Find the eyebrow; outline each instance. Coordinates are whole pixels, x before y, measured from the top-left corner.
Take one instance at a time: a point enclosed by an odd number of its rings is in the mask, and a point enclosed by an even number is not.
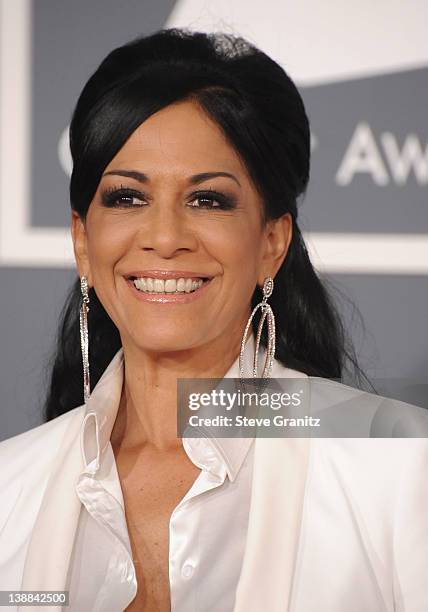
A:
[[[241,187],[240,181],[232,174],[227,172],[203,172],[189,177],[189,183],[194,185],[209,179],[219,177],[226,177],[230,178],[236,182]],[[148,176],[143,173],[139,171],[133,170],[119,169],[115,170],[115,169],[104,173],[103,176],[111,175],[115,175],[122,176],[135,179],[141,183],[145,183],[149,182]]]

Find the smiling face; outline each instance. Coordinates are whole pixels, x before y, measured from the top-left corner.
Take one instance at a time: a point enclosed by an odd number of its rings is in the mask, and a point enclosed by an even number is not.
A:
[[[81,221],[76,212],[72,212],[72,233],[79,276],[84,274],[119,331],[123,345],[158,352],[187,350],[224,339],[225,345],[240,341],[250,310],[251,297],[257,283],[261,286],[266,275],[274,277],[286,254],[291,237],[291,220],[287,214],[275,223],[262,224],[262,200],[253,185],[241,160],[218,127],[195,102],[185,101],[168,106],[150,117],[138,127],[106,168],[89,207],[85,223]],[[187,276],[209,279],[194,293]],[[151,278],[162,277],[162,272],[170,281],[164,286]],[[147,279],[133,283],[132,276]],[[163,289],[166,293],[154,293],[153,289]]]

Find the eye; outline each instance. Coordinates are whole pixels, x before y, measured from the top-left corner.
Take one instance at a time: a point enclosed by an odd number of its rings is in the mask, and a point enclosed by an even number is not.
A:
[[[103,191],[101,200],[104,206],[108,207],[129,208],[138,208],[143,206],[146,204],[135,203],[135,201],[144,202],[144,195],[138,191],[130,188],[124,187],[117,188],[116,186]]]
[[[192,194],[189,205],[194,208],[218,209],[225,210],[234,208],[235,204],[234,199],[222,193],[211,190]]]

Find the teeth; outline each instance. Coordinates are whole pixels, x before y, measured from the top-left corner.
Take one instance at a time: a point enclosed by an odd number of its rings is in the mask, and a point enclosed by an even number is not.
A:
[[[156,292],[164,292],[165,286],[164,280],[159,279],[155,279],[154,282],[153,291]]]
[[[164,288],[165,292],[170,293],[175,292],[176,290],[176,286],[177,284],[176,279],[167,279],[164,284]]]
[[[189,293],[196,290],[201,287],[204,281],[201,279],[183,278],[162,280],[163,279],[154,279],[150,277],[140,278],[133,280],[135,287],[139,290],[144,292],[159,293]]]

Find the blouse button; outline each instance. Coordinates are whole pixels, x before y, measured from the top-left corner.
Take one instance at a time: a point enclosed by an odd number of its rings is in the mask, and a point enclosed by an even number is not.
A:
[[[194,571],[194,567],[191,564],[187,563],[182,567],[182,576],[185,578],[189,578],[193,575]]]

